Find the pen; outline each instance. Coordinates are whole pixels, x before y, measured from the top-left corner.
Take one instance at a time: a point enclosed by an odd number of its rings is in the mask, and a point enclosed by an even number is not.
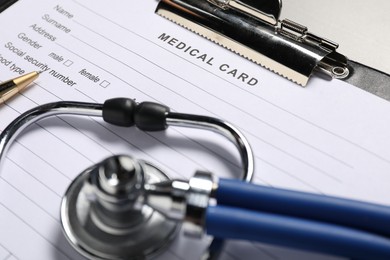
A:
[[[9,99],[26,88],[27,86],[37,78],[38,78],[39,74],[39,73],[35,71],[30,73],[29,73],[13,79],[0,83],[0,104],[2,104]]]

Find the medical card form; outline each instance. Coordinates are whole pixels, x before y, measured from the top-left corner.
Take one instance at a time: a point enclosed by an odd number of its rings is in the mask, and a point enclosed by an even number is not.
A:
[[[312,78],[305,89],[155,14],[156,0],[133,1],[50,0],[20,0],[0,15],[0,81],[33,71],[42,71],[38,80],[24,92],[0,108],[0,130],[4,129],[16,116],[37,105],[62,100],[71,100],[101,103],[112,97],[129,97],[139,101],[153,101],[165,104],[178,112],[191,113],[223,118],[238,127],[249,140],[255,155],[255,183],[272,186],[356,199],[389,205],[390,159],[390,103],[341,81]],[[113,154],[127,154],[153,163],[173,178],[189,178],[197,169],[210,171],[219,176],[238,178],[240,171],[240,159],[234,146],[215,134],[196,130],[170,128],[167,132],[145,133],[139,130],[110,126],[98,119],[62,116],[49,119],[36,124],[18,138],[9,151],[0,169],[0,260],[23,259],[83,259],[70,247],[62,234],[59,218],[59,209],[61,198],[72,179],[89,166]],[[335,259],[330,256],[318,255],[256,243],[229,240],[220,259]],[[180,234],[165,253],[156,259],[198,259],[207,246],[210,238],[206,236],[200,241]]]

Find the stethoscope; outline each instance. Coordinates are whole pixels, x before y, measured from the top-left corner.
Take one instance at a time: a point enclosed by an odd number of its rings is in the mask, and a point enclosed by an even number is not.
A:
[[[110,157],[84,171],[71,183],[63,197],[60,211],[62,227],[66,238],[79,253],[90,259],[149,259],[161,253],[183,227],[184,233],[194,237],[200,237],[205,233],[215,237],[203,259],[215,259],[221,251],[224,239],[243,239],[357,259],[390,259],[390,207],[351,200],[261,186],[250,183],[254,170],[254,163],[252,151],[247,140],[239,130],[227,122],[211,117],[171,112],[169,108],[163,105],[149,102],[137,103],[133,99],[119,98],[107,100],[104,104],[97,104],[77,102],[55,102],[36,107],[20,115],[0,134],[0,161],[4,158],[8,148],[18,135],[30,125],[46,117],[62,114],[68,114],[103,117],[104,121],[119,126],[135,126],[144,131],[157,131],[164,130],[169,126],[190,127],[213,131],[222,135],[235,144],[240,154],[243,169],[241,180],[219,179],[208,172],[198,171],[188,181],[178,180],[170,180],[168,176],[153,164],[124,155],[118,155]]]

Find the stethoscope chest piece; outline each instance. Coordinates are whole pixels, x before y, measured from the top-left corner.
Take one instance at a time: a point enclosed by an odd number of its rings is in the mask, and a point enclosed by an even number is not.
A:
[[[171,241],[177,232],[179,224],[170,220],[143,202],[143,187],[148,184],[167,181],[168,177],[161,171],[153,165],[140,161],[135,160],[127,156],[113,156],[94,166],[84,171],[72,182],[63,198],[61,206],[61,219],[64,232],[71,245],[80,253],[90,259],[143,259],[148,258],[156,254]]]

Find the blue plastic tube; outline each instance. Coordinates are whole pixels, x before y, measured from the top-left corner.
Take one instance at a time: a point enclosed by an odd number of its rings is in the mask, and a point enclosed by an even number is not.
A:
[[[327,196],[267,187],[252,184],[230,179],[220,179],[215,196],[218,204],[231,206],[235,207],[296,217],[336,224],[336,225],[345,226],[388,237],[390,238],[390,207]]]
[[[368,233],[348,228],[290,217],[281,216],[276,214],[262,213],[245,209],[241,209],[225,206],[209,206],[206,213],[206,221],[205,225],[207,233],[219,238],[229,239],[239,239],[255,241],[276,245],[339,256],[347,257],[355,259],[386,260],[390,259],[390,241],[386,238]]]

